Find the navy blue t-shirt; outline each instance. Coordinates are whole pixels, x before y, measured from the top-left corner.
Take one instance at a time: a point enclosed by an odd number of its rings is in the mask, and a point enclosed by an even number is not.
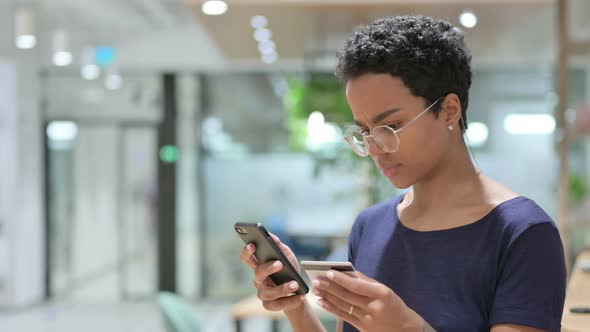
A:
[[[358,270],[389,287],[438,332],[460,332],[489,331],[492,326],[498,324],[512,324],[528,326],[552,332],[559,332],[565,296],[566,274],[563,249],[558,230],[549,216],[533,201],[521,196],[509,200],[499,205],[487,215],[474,223],[446,230],[419,232],[406,227],[398,220],[397,207],[403,196],[371,207],[359,214],[349,238],[349,259]],[[343,332],[357,331],[354,327],[345,322]]]

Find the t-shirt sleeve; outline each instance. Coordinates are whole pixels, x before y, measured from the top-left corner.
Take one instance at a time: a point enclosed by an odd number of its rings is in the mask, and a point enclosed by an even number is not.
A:
[[[355,262],[354,260],[356,255],[356,251],[358,247],[360,239],[361,225],[363,218],[363,213],[361,213],[356,219],[351,229],[348,239],[348,261],[352,263],[354,267]]]
[[[503,257],[498,278],[498,282],[490,316],[490,325],[505,324],[523,325],[549,331],[560,331],[561,320],[565,297],[566,273],[563,246],[556,226],[551,222],[546,222],[531,226],[511,241]]]

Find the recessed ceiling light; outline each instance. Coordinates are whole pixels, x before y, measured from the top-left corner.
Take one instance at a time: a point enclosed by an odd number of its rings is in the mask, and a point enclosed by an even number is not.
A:
[[[258,48],[261,54],[276,53],[276,48],[275,43],[271,40],[267,41],[260,42],[258,45]]]
[[[36,43],[36,37],[33,35],[21,35],[16,38],[16,46],[20,49],[31,49],[35,47]]]
[[[269,29],[265,28],[260,28],[262,29],[256,29],[254,33],[254,37],[258,42],[262,42],[269,41],[272,37],[272,33]]]
[[[72,63],[73,57],[71,52],[65,51],[58,51],[60,52],[55,52],[53,56],[53,61],[56,66],[68,66]]]
[[[98,66],[94,65],[86,65],[82,67],[81,71],[81,75],[84,79],[89,80],[93,80],[97,79],[100,75],[100,69]]]
[[[53,34],[52,38],[53,54],[53,63],[57,66],[68,66],[72,63],[73,57],[72,53],[69,49],[69,43],[68,36],[67,32],[63,29],[57,29]]]
[[[21,8],[16,11],[15,18],[15,41],[17,48],[22,49],[31,49],[35,47],[37,40],[34,30],[35,20],[32,11],[26,8]]]
[[[255,29],[265,28],[266,27],[268,23],[268,19],[264,16],[259,15],[257,16],[253,16],[250,21],[251,26]]]
[[[265,63],[272,64],[270,63],[275,63],[278,59],[278,54],[275,52],[271,53],[263,54],[261,56],[261,60]]]
[[[226,2],[219,0],[210,0],[203,3],[201,8],[203,13],[207,15],[222,15],[226,13],[228,9],[228,6]]]
[[[472,28],[476,26],[477,22],[477,17],[474,13],[469,11],[465,11],[460,15],[459,20],[461,24],[467,28]]]
[[[71,140],[75,139],[78,133],[78,127],[76,123],[69,121],[51,121],[47,127],[46,132],[47,136],[52,140],[58,141]]]
[[[108,74],[105,80],[105,85],[107,89],[112,90],[117,90],[121,88],[123,81],[122,82],[122,77],[118,74]]]

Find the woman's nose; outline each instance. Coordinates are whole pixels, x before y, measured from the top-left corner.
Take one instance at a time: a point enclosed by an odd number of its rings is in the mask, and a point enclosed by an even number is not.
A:
[[[374,138],[371,136],[365,138],[365,143],[367,146],[369,155],[373,156],[385,153],[386,152],[382,150],[376,142]]]

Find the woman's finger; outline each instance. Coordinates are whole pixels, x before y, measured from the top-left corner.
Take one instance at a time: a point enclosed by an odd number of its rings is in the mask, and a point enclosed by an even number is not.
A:
[[[276,244],[280,244],[282,243],[279,237],[278,237],[272,233],[269,233],[271,237],[272,237]]]
[[[302,296],[298,295],[294,295],[287,297],[282,298],[272,301],[263,301],[263,306],[266,310],[273,311],[290,310],[288,309],[294,308],[299,305],[307,298],[303,294]]]
[[[361,308],[366,309],[368,305],[371,301],[371,299],[367,297],[359,295],[350,291],[336,283],[331,282],[327,279],[321,277],[313,280],[314,292],[317,291],[323,294],[329,294],[334,297],[338,298],[340,300],[351,304]]]
[[[254,273],[255,273],[254,280],[258,282],[264,282],[271,275],[282,270],[283,266],[282,262],[278,261],[272,261],[262,264],[260,264],[255,268]]]
[[[336,307],[328,301],[321,299],[318,300],[318,305],[327,311],[333,314],[339,318],[349,323],[358,329],[362,331],[361,321],[357,317],[353,315],[348,314],[348,312],[345,312]]]
[[[266,301],[271,301],[290,296],[296,292],[299,288],[299,284],[295,281],[290,281],[292,282],[285,283],[279,286],[273,287],[264,287],[258,290],[258,296],[261,300]]]
[[[347,313],[356,317],[361,321],[367,314],[364,308],[353,304],[331,293],[314,288],[314,293],[319,297],[341,311]]]
[[[330,283],[335,283],[350,291],[359,295],[364,296],[370,298],[379,298],[383,295],[382,290],[379,283],[374,282],[372,279],[360,277],[352,277],[344,273],[337,271],[330,271],[325,274],[327,278]]]
[[[259,264],[255,258],[254,253],[256,249],[254,244],[249,244],[244,247],[240,256],[240,259],[247,265],[253,269],[257,268]]]

